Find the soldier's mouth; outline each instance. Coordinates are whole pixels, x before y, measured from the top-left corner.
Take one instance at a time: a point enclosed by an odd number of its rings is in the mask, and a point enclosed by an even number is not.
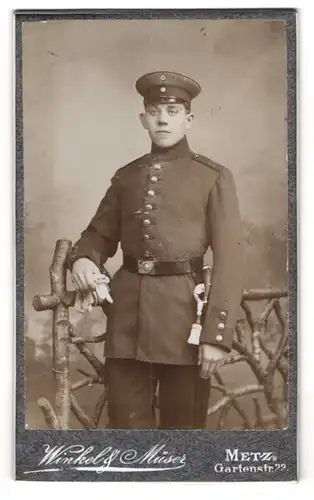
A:
[[[158,133],[156,134],[169,134],[172,132],[164,130],[160,130],[156,132]]]

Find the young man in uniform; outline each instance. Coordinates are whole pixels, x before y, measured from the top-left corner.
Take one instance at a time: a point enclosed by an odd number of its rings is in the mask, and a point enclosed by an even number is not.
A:
[[[114,302],[109,307],[105,351],[109,380],[109,426],[115,428],[152,428],[156,427],[152,405],[153,379],[157,377],[159,385],[160,428],[205,428],[210,386],[209,377],[220,367],[224,358],[231,349],[233,332],[242,295],[242,243],[241,224],[234,180],[230,171],[207,158],[192,152],[187,142],[186,133],[193,121],[190,105],[201,89],[195,81],[181,74],[169,72],[154,72],[143,76],[136,82],[136,89],[144,100],[144,110],[139,119],[151,138],[151,151],[120,169],[114,175],[110,186],[91,221],[74,247],[72,255],[72,277],[75,288],[82,292],[95,288],[95,277],[110,256],[114,255],[120,241],[123,254],[123,264],[113,278],[107,299]],[[203,281],[203,256],[210,245],[214,259],[210,296],[204,317],[199,346],[188,344],[191,327],[195,321],[196,303],[193,294],[194,287]]]

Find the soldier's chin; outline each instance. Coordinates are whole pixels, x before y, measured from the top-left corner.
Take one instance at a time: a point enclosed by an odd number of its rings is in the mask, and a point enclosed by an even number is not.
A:
[[[170,134],[168,135],[159,135],[157,134],[153,139],[153,141],[157,146],[167,148],[165,147],[170,147],[175,144],[176,141],[173,138]]]

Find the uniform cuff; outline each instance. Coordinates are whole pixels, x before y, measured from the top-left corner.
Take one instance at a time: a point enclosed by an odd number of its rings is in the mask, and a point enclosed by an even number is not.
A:
[[[74,245],[71,250],[68,259],[68,265],[70,270],[73,270],[72,269],[74,262],[82,258],[87,258],[91,260],[93,262],[100,268],[101,266],[101,262],[100,255],[96,252],[91,249],[80,249],[75,245]]]
[[[232,348],[233,336],[233,329],[227,326],[228,311],[225,309],[214,307],[216,306],[211,306],[205,319],[200,338],[200,343],[207,343],[221,348],[229,352],[230,352]]]

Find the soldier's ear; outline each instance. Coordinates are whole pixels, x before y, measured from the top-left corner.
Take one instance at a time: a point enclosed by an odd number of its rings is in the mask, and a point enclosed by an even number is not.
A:
[[[186,117],[186,129],[189,129],[194,119],[194,114],[192,113],[188,113]]]
[[[148,127],[147,126],[146,115],[144,113],[140,113],[139,118],[140,116],[141,125],[142,123],[143,128],[147,130]]]

